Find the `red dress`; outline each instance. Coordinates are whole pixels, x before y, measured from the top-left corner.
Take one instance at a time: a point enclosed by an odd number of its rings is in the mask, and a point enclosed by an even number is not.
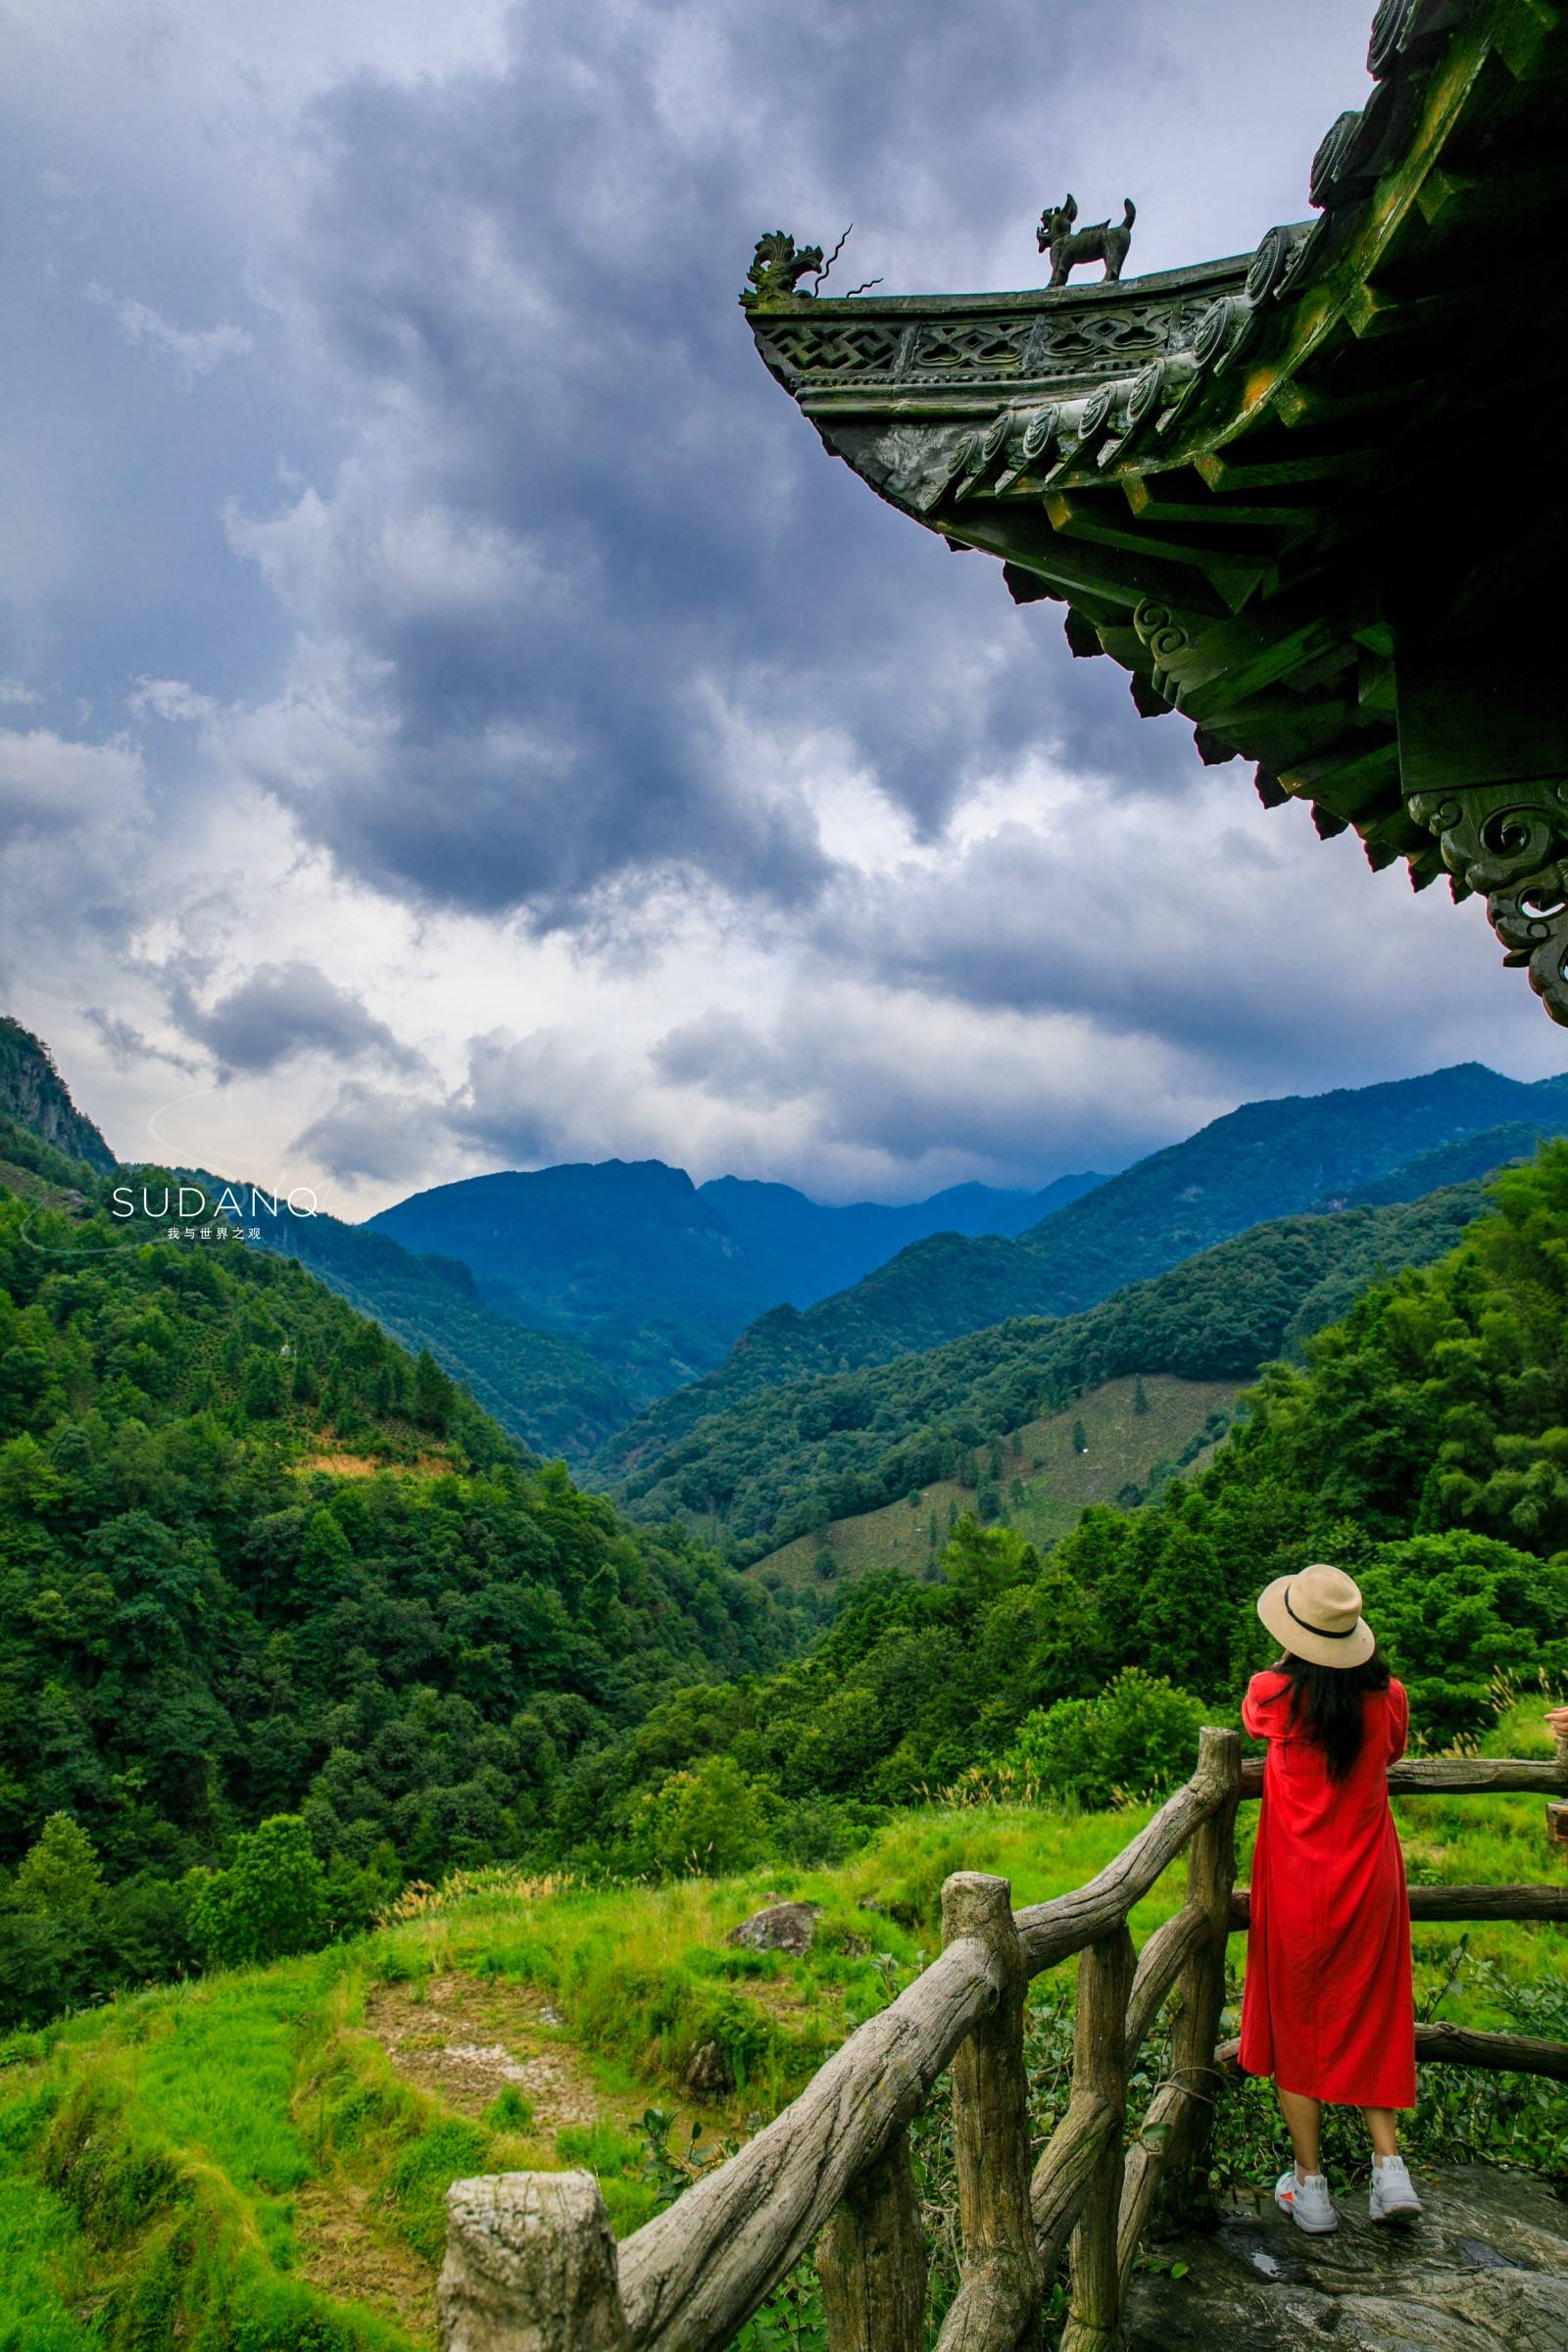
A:
[[[1323,1749],[1291,1730],[1289,1679],[1272,1671],[1253,1677],[1243,1704],[1244,1728],[1269,1742],[1254,1860],[1240,2056],[1247,2074],[1275,2077],[1281,2088],[1338,2104],[1412,2108],[1416,2098],[1413,1998],[1408,1904],[1402,1857],[1387,1796],[1385,1768],[1404,1752],[1408,1728],[1408,1697],[1399,1682],[1364,1696],[1365,1737],[1356,1763],[1345,1782],[1331,1782]]]

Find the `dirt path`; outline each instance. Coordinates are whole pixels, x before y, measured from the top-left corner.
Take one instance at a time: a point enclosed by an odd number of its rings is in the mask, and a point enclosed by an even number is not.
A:
[[[334,2297],[358,2302],[398,2324],[418,2341],[433,2345],[435,2329],[435,2273],[376,2211],[369,2191],[338,2175],[310,2182],[294,2196],[294,2225],[302,2256],[302,2269],[313,2283]]]
[[[530,2103],[536,2134],[547,2139],[566,2126],[588,2127],[603,2118],[625,2130],[638,2122],[633,2100],[607,2098],[547,1998],[530,1986],[497,1984],[455,1974],[429,1979],[420,2000],[405,1985],[380,1985],[366,1995],[366,2024],[400,2073],[467,2116],[479,2117],[503,2088],[514,2085]]]

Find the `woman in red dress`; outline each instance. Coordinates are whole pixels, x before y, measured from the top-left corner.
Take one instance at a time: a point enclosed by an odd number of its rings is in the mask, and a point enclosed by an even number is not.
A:
[[[1407,1695],[1379,1654],[1354,1583],[1336,1568],[1317,1564],[1272,1584],[1257,1600],[1257,1614],[1285,1652],[1276,1666],[1252,1678],[1243,1705],[1244,1728],[1269,1743],[1254,1861],[1240,2059],[1247,2074],[1274,2077],[1297,2162],[1276,2186],[1276,2199],[1303,2230],[1322,2234],[1338,2225],[1320,2164],[1321,2103],[1359,2105],[1373,2141],[1370,2215],[1377,2222],[1412,2217],[1421,2207],[1397,2149],[1396,2110],[1415,2106],[1416,2085],[1409,1917],[1402,1857],[1387,1795],[1386,1767],[1404,1752],[1408,1728]]]

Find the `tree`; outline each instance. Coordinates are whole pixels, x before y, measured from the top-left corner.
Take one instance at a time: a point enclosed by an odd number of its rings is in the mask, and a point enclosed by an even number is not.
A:
[[[1140,1375],[1135,1381],[1133,1406],[1135,1413],[1139,1415],[1146,1415],[1151,1409],[1143,1380]]]
[[[226,1871],[191,1873],[191,1932],[196,1942],[222,1963],[239,1966],[317,1948],[324,1936],[327,1917],[326,1872],[313,1850],[305,1822],[299,1815],[276,1815],[238,1838],[233,1863]]]
[[[442,1436],[449,1434],[455,1420],[458,1402],[458,1392],[454,1383],[438,1364],[428,1348],[422,1348],[416,1362],[414,1417],[418,1424]]]
[[[730,1756],[710,1756],[693,1770],[670,1773],[656,1789],[637,1799],[629,1829],[633,1861],[665,1876],[684,1874],[718,1875],[743,1868],[758,1858],[763,1846],[764,1805],[760,1791]]]
[[[1071,1443],[1074,1449],[1079,1455],[1086,1455],[1089,1451],[1089,1438],[1082,1419],[1078,1418],[1074,1421],[1071,1433]]]
[[[243,1408],[248,1418],[255,1420],[276,1418],[284,1412],[288,1399],[288,1389],[281,1360],[276,1353],[258,1351],[251,1355],[245,1373],[242,1393]]]
[[[1208,1712],[1201,1699],[1137,1668],[1127,1668],[1098,1697],[1066,1699],[1027,1716],[1002,1761],[1044,1787],[1095,1807],[1110,1804],[1120,1792],[1133,1795],[1160,1793],[1188,1776],[1196,1763],[1199,1732]]]
[[[46,1821],[37,1839],[19,1866],[11,1891],[11,1900],[18,1911],[59,1919],[89,1909],[103,1891],[103,1880],[96,1850],[90,1837],[66,1813],[54,1813]]]

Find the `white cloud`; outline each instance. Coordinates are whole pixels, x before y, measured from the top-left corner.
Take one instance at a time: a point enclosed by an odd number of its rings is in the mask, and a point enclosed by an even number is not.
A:
[[[254,348],[251,332],[229,321],[207,329],[179,328],[143,301],[116,296],[113,291],[93,280],[82,289],[88,300],[111,311],[128,341],[146,346],[174,363],[178,379],[188,388],[227,358],[244,357]]]
[[[49,837],[87,833],[142,812],[145,775],[139,753],[127,743],[91,744],[65,739],[50,729],[40,728],[24,733],[0,728],[0,842],[15,842],[26,836]]]
[[[182,680],[139,678],[126,702],[133,716],[155,716],[168,722],[195,724],[211,718],[219,708],[212,697],[201,694]]]

